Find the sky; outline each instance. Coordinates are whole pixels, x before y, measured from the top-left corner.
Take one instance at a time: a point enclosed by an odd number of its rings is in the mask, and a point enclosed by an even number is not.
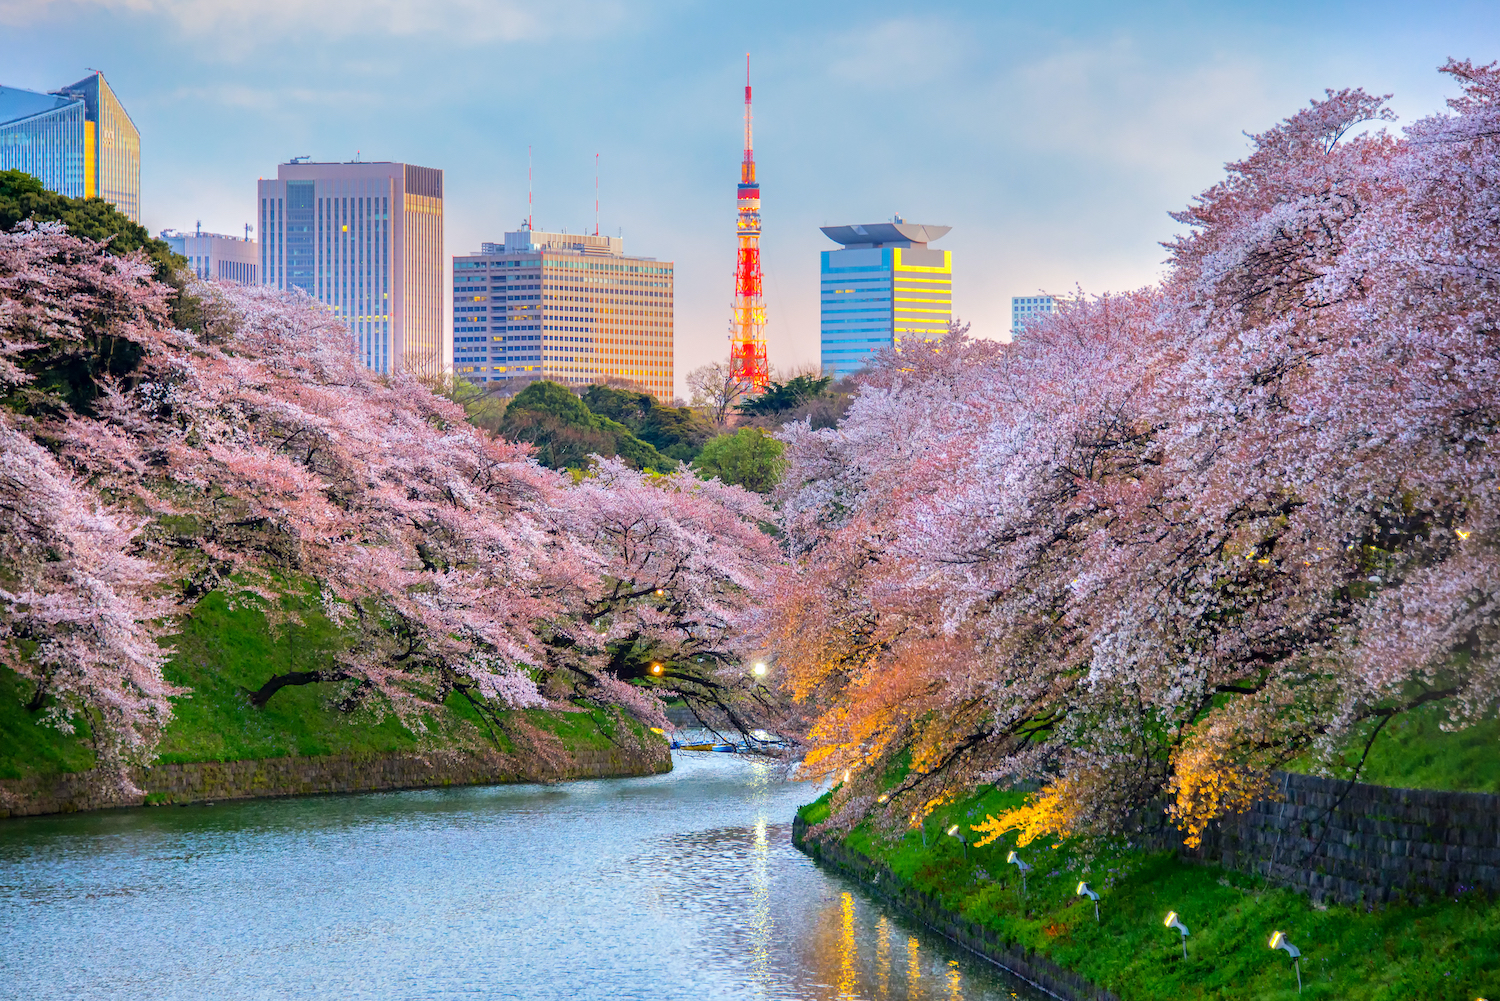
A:
[[[904,219],[954,227],[936,246],[953,251],[955,310],[978,336],[1006,338],[1012,295],[1130,290],[1161,277],[1164,241],[1181,230],[1170,218],[1248,150],[1248,139],[1332,88],[1357,87],[1392,97],[1402,123],[1440,110],[1457,89],[1435,69],[1451,56],[1487,63],[1500,55],[1500,3],[1084,3],[696,2],[672,0],[0,0],[0,84],[48,91],[102,70],[142,133],[142,221],[154,232],[168,227],[240,234],[252,217],[257,182],[291,157],[401,161],[444,169],[447,255],[465,254],[517,227],[527,214],[528,147],[531,151],[536,229],[594,231],[595,155],[599,158],[600,232],[624,236],[626,252],[676,262],[676,377],[727,355],[746,53],[752,60],[770,363],[783,373],[818,362],[818,251],[835,248],[818,226]]]

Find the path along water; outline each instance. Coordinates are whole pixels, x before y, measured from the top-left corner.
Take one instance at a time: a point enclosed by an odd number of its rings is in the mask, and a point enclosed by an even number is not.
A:
[[[858,888],[817,868],[790,845],[790,819],[813,788],[780,781],[772,766],[730,755],[678,753],[673,773],[649,778],[584,782],[557,787],[509,786],[259,801],[0,821],[0,997],[38,999],[445,999],[574,998],[715,1001],[737,999],[1032,999],[1041,995],[960,949],[896,919]]]

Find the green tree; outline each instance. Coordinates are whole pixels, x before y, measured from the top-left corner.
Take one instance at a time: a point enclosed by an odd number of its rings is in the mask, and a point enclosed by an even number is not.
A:
[[[156,278],[180,288],[182,283],[171,281],[178,269],[186,266],[186,259],[174,253],[166,242],[152,237],[146,228],[132,221],[105,200],[72,198],[47,190],[37,178],[20,170],[0,170],[0,230],[10,231],[19,223],[28,219],[38,222],[61,221],[71,235],[97,241],[109,241],[109,251],[122,255],[141,248],[155,264]]]
[[[635,436],[669,457],[680,461],[689,462],[695,457],[705,442],[714,435],[713,427],[690,408],[661,406],[649,393],[597,384],[591,386],[583,395],[583,401],[594,414],[612,419],[626,426]]]
[[[693,465],[696,471],[705,478],[717,477],[725,483],[740,485],[760,493],[769,492],[778,482],[784,467],[783,444],[758,427],[743,427],[733,433],[717,436],[704,445]]]
[[[833,380],[831,376],[798,375],[785,383],[772,382],[767,390],[738,404],[735,409],[742,415],[752,417],[772,417],[799,407],[808,401],[824,394]]]
[[[591,454],[617,456],[636,469],[664,472],[675,469],[678,463],[635,436],[627,426],[608,417],[593,413],[585,403],[569,389],[549,381],[537,381],[512,398],[499,425],[500,434],[509,439],[529,442],[536,446],[538,462],[556,469],[588,467]]]

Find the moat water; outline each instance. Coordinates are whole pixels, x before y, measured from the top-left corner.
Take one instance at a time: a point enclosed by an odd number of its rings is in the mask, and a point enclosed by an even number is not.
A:
[[[582,782],[555,787],[507,786],[256,801],[0,821],[0,997],[92,999],[662,999],[1031,999],[1045,997],[979,958],[898,918],[851,883],[820,870],[790,844],[794,808],[816,794],[810,786],[781,781],[772,766],[728,755],[678,753],[673,773],[647,778]]]

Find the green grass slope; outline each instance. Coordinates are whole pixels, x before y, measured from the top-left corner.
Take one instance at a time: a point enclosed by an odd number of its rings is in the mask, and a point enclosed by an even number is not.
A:
[[[1205,999],[1291,999],[1297,996],[1297,979],[1287,954],[1268,948],[1269,937],[1279,929],[1302,951],[1303,997],[1371,1001],[1468,1001],[1500,992],[1500,903],[1476,895],[1419,906],[1393,906],[1371,912],[1361,908],[1313,905],[1307,898],[1249,876],[1180,861],[1171,853],[1149,854],[1127,848],[1085,862],[1070,843],[1033,843],[1018,852],[1033,867],[1023,896],[1019,872],[1005,860],[1015,846],[1013,834],[989,846],[969,849],[942,833],[957,822],[963,829],[1023,800],[1023,793],[992,791],[939,810],[927,820],[927,847],[917,831],[889,841],[864,824],[849,834],[846,845],[883,862],[914,887],[940,897],[946,907],[999,932],[1005,939],[1035,949],[1129,1001]],[[1178,933],[1162,924],[1173,909],[1191,932],[1184,961]],[[809,824],[827,818],[827,796],[800,811]],[[1090,901],[1075,894],[1081,879],[1101,894],[1099,922]]]
[[[252,605],[232,605],[217,591],[200,600],[173,641],[174,655],[164,670],[169,682],[191,689],[190,694],[174,700],[174,716],[160,740],[158,762],[175,763],[339,754],[376,754],[441,747],[476,750],[493,748],[521,753],[503,729],[495,729],[464,696],[456,693],[423,715],[424,731],[404,725],[395,715],[366,707],[344,712],[345,684],[334,682],[284,687],[261,709],[251,704],[251,694],[275,674],[315,668],[332,657],[342,640],[338,630],[321,614],[312,595],[291,590],[281,599],[302,617],[302,624],[270,629],[264,611]],[[95,765],[86,726],[73,736],[65,735],[25,708],[30,689],[13,671],[0,668],[0,779],[83,771]],[[533,710],[506,711],[497,714],[502,723],[522,722],[555,738],[568,750],[607,748],[625,736],[622,722],[603,710],[568,712]],[[632,722],[628,728],[641,737],[641,728]]]

